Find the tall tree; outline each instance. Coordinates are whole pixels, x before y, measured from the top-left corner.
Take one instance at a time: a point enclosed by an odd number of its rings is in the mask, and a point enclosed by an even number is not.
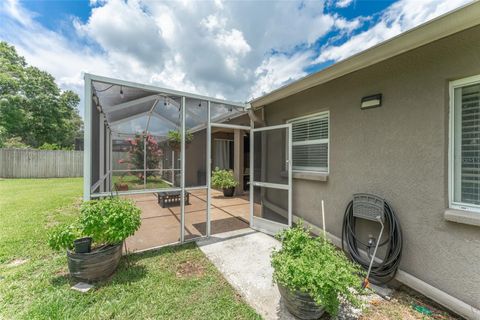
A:
[[[70,90],[62,91],[55,82],[54,77],[48,73],[26,63],[24,58],[17,53],[14,47],[5,42],[0,42],[0,148],[4,140],[14,137],[19,137],[25,143],[33,147],[39,147],[45,143],[58,145],[64,147],[72,147],[75,137],[79,134],[82,124],[77,108],[80,100],[77,94]]]

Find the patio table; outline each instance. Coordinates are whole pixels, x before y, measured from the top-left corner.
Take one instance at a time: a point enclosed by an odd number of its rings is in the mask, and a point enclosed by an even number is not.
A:
[[[157,197],[158,203],[163,208],[179,205],[180,205],[181,197],[181,191],[163,191],[157,193]],[[185,205],[189,205],[189,192],[185,192]]]

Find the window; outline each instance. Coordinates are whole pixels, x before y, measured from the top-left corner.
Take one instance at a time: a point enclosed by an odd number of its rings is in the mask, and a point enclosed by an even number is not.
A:
[[[292,149],[293,161],[292,166],[294,171],[313,172],[328,172],[329,156],[329,111],[313,115],[294,119],[287,121],[292,124]]]
[[[480,76],[477,76],[452,82],[450,86],[451,115],[450,124],[451,128],[450,151],[450,206],[459,209],[480,211]]]

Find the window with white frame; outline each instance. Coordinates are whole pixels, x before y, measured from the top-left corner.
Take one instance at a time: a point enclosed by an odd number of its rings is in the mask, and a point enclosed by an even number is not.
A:
[[[313,172],[328,172],[329,158],[329,112],[323,112],[318,114],[292,119],[287,122],[292,124],[292,166],[294,171]]]
[[[477,76],[452,82],[450,87],[452,115],[451,124],[451,156],[450,161],[451,179],[450,183],[451,189],[450,198],[451,206],[463,209],[480,210],[480,76]]]

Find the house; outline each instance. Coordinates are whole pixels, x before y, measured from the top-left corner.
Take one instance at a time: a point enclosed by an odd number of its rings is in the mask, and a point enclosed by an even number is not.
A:
[[[128,121],[127,135],[149,132],[158,136],[158,141],[165,141],[168,129],[192,132],[193,138],[189,143],[182,134],[181,150],[173,151],[169,166],[131,169],[140,172],[170,170],[179,176],[179,181],[169,180],[167,185],[149,186],[145,177],[142,189],[116,193],[127,196],[147,195],[168,188],[179,192],[175,240],[186,241],[188,232],[202,225],[197,236],[210,236],[216,223],[226,226],[231,218],[214,217],[217,210],[242,220],[253,228],[272,233],[300,218],[318,228],[322,227],[321,200],[325,200],[326,228],[335,244],[340,245],[343,216],[348,203],[356,193],[376,194],[387,201],[394,209],[402,227],[404,240],[403,253],[396,279],[465,317],[472,319],[480,319],[480,2],[475,2],[420,26],[340,62],[245,104],[232,102],[86,74],[86,99],[85,154],[85,199],[112,194],[114,170],[108,159],[112,157],[108,150],[114,136],[121,136],[120,125]],[[248,194],[231,198],[237,203],[229,206],[226,199],[216,198],[210,184],[211,160],[217,166],[234,169],[237,180],[250,181]],[[183,190],[202,201],[200,222],[195,220],[192,208],[198,204],[185,204]],[[366,222],[361,228],[366,239],[375,226]],[[115,92],[105,93],[109,86]],[[141,127],[133,122],[140,119]],[[236,212],[228,209],[237,206]]]

